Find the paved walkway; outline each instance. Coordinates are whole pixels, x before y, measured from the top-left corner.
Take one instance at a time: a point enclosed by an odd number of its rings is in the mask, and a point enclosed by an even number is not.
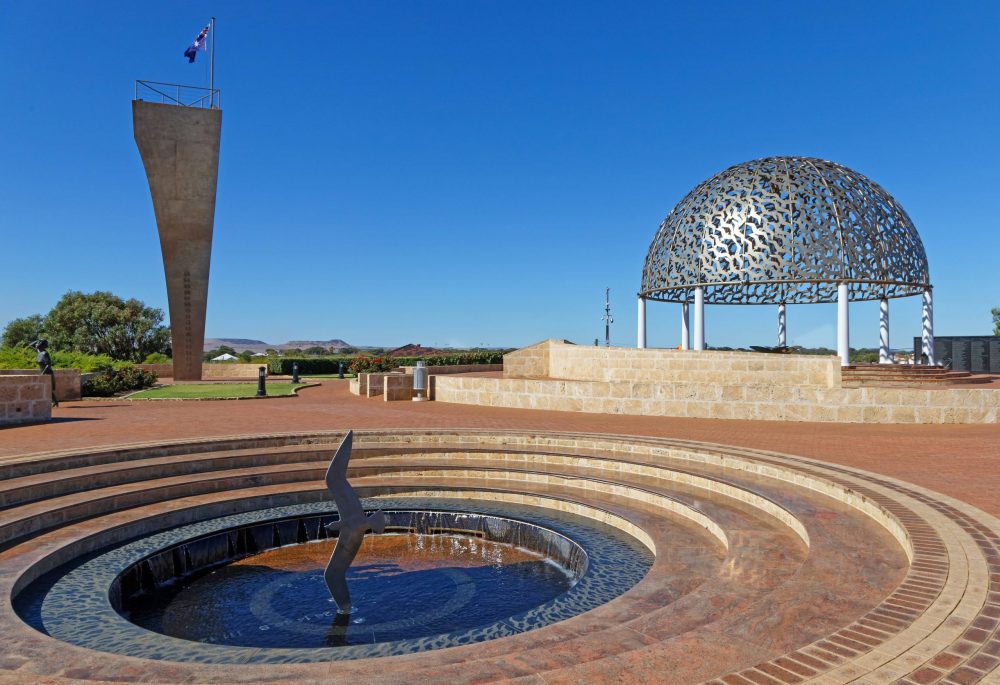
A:
[[[415,403],[362,399],[349,394],[346,381],[327,380],[319,387],[306,389],[296,398],[235,401],[100,401],[64,403],[53,411],[56,420],[50,424],[0,429],[0,461],[34,452],[177,438],[351,428],[489,428],[591,432],[680,438],[784,452],[857,467],[906,480],[958,498],[997,516],[1000,510],[1000,425],[940,425],[912,426],[742,421],[608,415],[478,407],[433,402]]]

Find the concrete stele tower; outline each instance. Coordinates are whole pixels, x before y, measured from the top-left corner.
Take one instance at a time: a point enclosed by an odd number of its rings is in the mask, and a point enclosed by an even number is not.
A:
[[[134,100],[132,104],[134,137],[145,167],[159,233],[166,282],[172,338],[174,380],[201,380],[210,262],[216,195],[222,113],[220,109],[163,104]]]

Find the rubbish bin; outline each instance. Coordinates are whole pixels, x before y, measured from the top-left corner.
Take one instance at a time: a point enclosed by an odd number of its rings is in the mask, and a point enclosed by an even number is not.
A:
[[[414,370],[413,377],[413,386],[414,392],[413,401],[427,401],[427,388],[428,376],[424,361],[418,361]]]

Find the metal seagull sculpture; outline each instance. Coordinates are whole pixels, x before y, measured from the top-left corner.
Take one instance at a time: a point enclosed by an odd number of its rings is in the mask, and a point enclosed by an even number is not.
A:
[[[334,455],[326,474],[325,480],[337,506],[340,519],[327,525],[326,529],[331,533],[339,532],[337,542],[324,574],[324,578],[340,614],[350,614],[351,602],[346,580],[346,572],[356,556],[365,534],[370,529],[377,534],[383,533],[386,523],[385,512],[378,511],[366,516],[360,500],[346,478],[352,447],[353,431],[349,431]]]

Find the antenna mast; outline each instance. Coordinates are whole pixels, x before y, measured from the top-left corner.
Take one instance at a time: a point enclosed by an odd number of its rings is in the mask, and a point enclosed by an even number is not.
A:
[[[610,347],[610,324],[614,322],[612,317],[609,299],[610,288],[606,288],[605,308],[605,312],[602,319],[605,323],[605,346]]]

